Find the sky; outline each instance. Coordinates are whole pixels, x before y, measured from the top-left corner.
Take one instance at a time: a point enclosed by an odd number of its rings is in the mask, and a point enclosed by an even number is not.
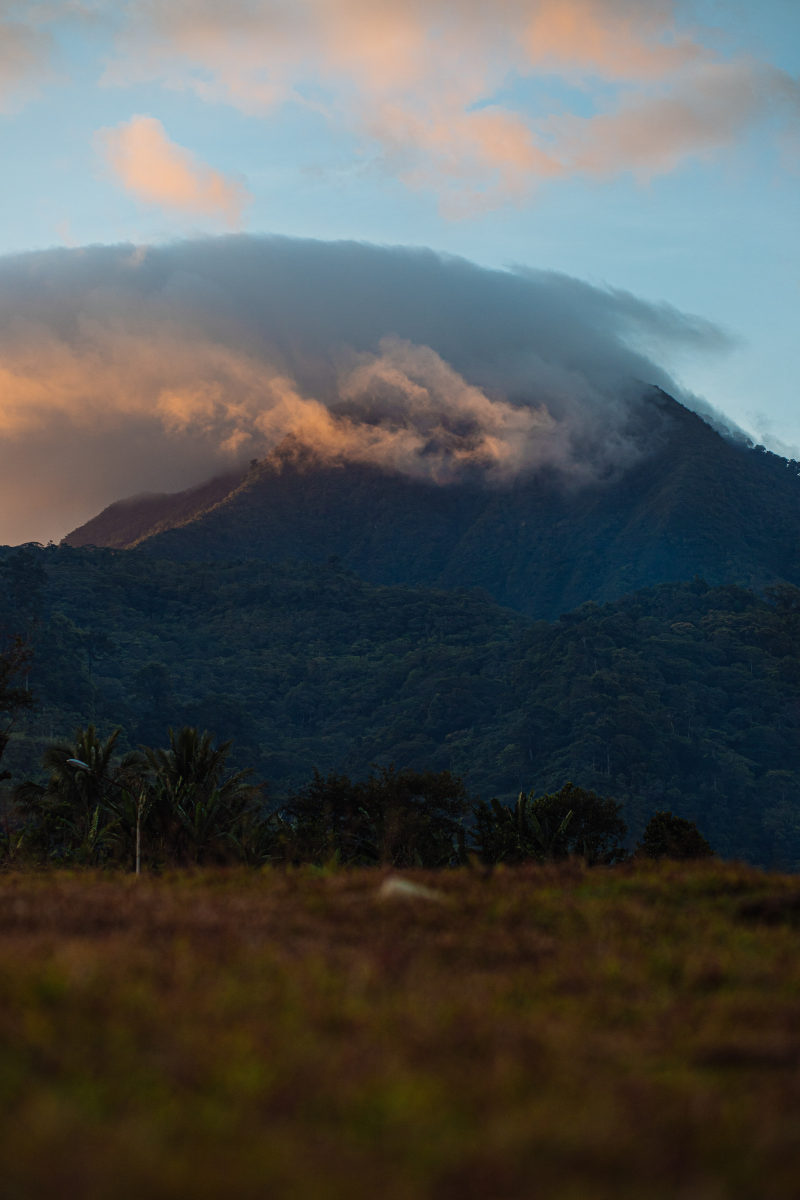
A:
[[[584,456],[585,475],[633,452],[626,440],[626,379],[660,383],[700,409],[705,403],[778,453],[800,458],[800,79],[800,3],[788,0],[440,0],[0,0],[0,542],[56,539],[121,494],[186,486],[290,432],[314,435],[342,456],[387,455],[388,464],[446,479],[467,462],[503,476],[546,461],[577,472],[589,429],[598,449]],[[293,293],[293,325],[281,317],[281,290]],[[515,311],[529,322],[509,339],[498,314],[515,326]]]

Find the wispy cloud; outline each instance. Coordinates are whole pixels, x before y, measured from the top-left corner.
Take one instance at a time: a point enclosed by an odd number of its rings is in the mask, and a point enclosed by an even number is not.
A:
[[[188,213],[221,219],[229,228],[240,228],[243,208],[250,198],[243,185],[201,162],[187,150],[169,139],[161,123],[151,116],[134,115],[127,123],[98,131],[97,140],[103,157],[115,180],[142,202]]]
[[[524,32],[525,46],[530,63],[577,78],[595,76],[609,80],[646,81],[667,77],[689,64],[708,57],[708,52],[693,33],[679,29],[674,0],[540,0],[524,7],[529,15]]]
[[[586,118],[570,115],[552,119],[548,127],[557,140],[565,167],[593,174],[614,174],[628,169],[641,177],[670,172],[691,156],[708,156],[726,145],[734,144],[745,132],[778,110],[800,118],[800,84],[781,72],[752,61],[740,60],[728,63],[705,63],[693,69],[681,81],[681,85],[656,94],[625,99],[616,110]]]
[[[45,15],[34,5],[27,6],[7,0],[0,0],[0,112],[8,112],[18,107],[35,94],[41,84],[55,76],[53,61],[54,42],[46,24]]]
[[[685,17],[691,6],[671,0],[500,0],[490,7],[476,0],[409,0],[400,6],[393,0],[297,0],[289,6],[276,0],[232,0],[222,7],[203,0],[179,0],[167,6],[150,0],[131,7],[105,82],[155,81],[266,118],[285,102],[312,106],[336,126],[349,128],[361,138],[364,152],[412,187],[435,190],[450,216],[527,197],[542,181],[584,172],[649,174],[675,169],[689,157],[718,151],[778,112],[796,122],[798,84],[782,72],[746,58],[721,59]],[[581,110],[569,106],[558,112],[514,98],[514,82],[560,80],[580,88]]]
[[[700,19],[709,9],[697,0],[495,0],[295,0],[169,0],[0,0],[0,108],[19,102],[52,72],[53,49],[65,28],[72,42],[91,30],[96,62],[98,41],[114,42],[97,79],[107,85],[145,84],[192,93],[203,102],[226,105],[268,122],[287,104],[318,112],[334,132],[355,138],[360,159],[399,178],[409,187],[434,192],[447,216],[458,216],[527,199],[542,183],[581,174],[597,176],[630,172],[642,177],[677,169],[689,158],[719,154],[760,126],[771,130],[790,158],[799,143],[800,84],[784,71],[726,47]],[[220,213],[234,226],[244,198],[241,185],[191,159],[150,116],[118,128],[109,150],[117,173],[140,198],[201,214]]]
[[[61,535],[115,498],[146,489],[173,490],[199,481],[235,460],[263,454],[291,434],[334,461],[356,461],[442,482],[471,472],[495,484],[546,466],[583,481],[619,469],[643,451],[635,420],[648,382],[684,396],[659,359],[725,348],[726,337],[701,319],[552,273],[492,271],[430,252],[238,236],[154,248],[92,247],[0,259],[0,541]],[[50,490],[41,490],[42,463]]]

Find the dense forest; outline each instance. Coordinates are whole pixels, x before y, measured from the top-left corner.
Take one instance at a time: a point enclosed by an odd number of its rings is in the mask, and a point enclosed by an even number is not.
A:
[[[42,754],[49,742],[94,722],[104,738],[119,726],[118,753],[168,745],[168,730],[190,726],[231,742],[231,767],[252,769],[275,803],[305,786],[313,769],[363,779],[380,768],[453,773],[474,800],[514,802],[519,792],[554,793],[568,781],[621,803],[630,844],[641,838],[651,814],[665,809],[695,822],[719,854],[792,869],[800,867],[800,691],[800,589],[783,584],[758,592],[736,586],[710,587],[700,579],[646,589],[611,604],[588,603],[554,621],[536,621],[498,606],[479,590],[446,591],[365,583],[338,563],[176,562],[133,551],[34,546],[0,551],[0,629],[21,636],[30,656],[19,677],[31,708],[18,708],[3,760],[9,790],[27,778],[43,786]]]

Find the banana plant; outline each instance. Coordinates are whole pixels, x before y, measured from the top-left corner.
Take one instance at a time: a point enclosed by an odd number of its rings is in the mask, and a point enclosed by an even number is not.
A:
[[[543,820],[538,811],[533,793],[520,792],[513,806],[506,805],[496,799],[481,803],[474,809],[475,827],[473,838],[481,858],[490,863],[515,863],[532,860],[545,861],[557,857],[573,815],[571,809],[558,822]]]

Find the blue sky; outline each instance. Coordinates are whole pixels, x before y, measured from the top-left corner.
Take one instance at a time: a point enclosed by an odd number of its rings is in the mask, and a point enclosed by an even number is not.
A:
[[[664,364],[673,377],[778,451],[800,457],[800,236],[800,5],[794,0],[707,0],[463,0],[293,0],[117,2],[113,0],[0,0],[0,254],[129,242],[142,246],[234,232],[431,247],[491,268],[521,265],[561,272],[704,318],[728,334],[727,347],[671,344]],[[0,375],[0,436],[18,437],[13,420],[4,419]]]

